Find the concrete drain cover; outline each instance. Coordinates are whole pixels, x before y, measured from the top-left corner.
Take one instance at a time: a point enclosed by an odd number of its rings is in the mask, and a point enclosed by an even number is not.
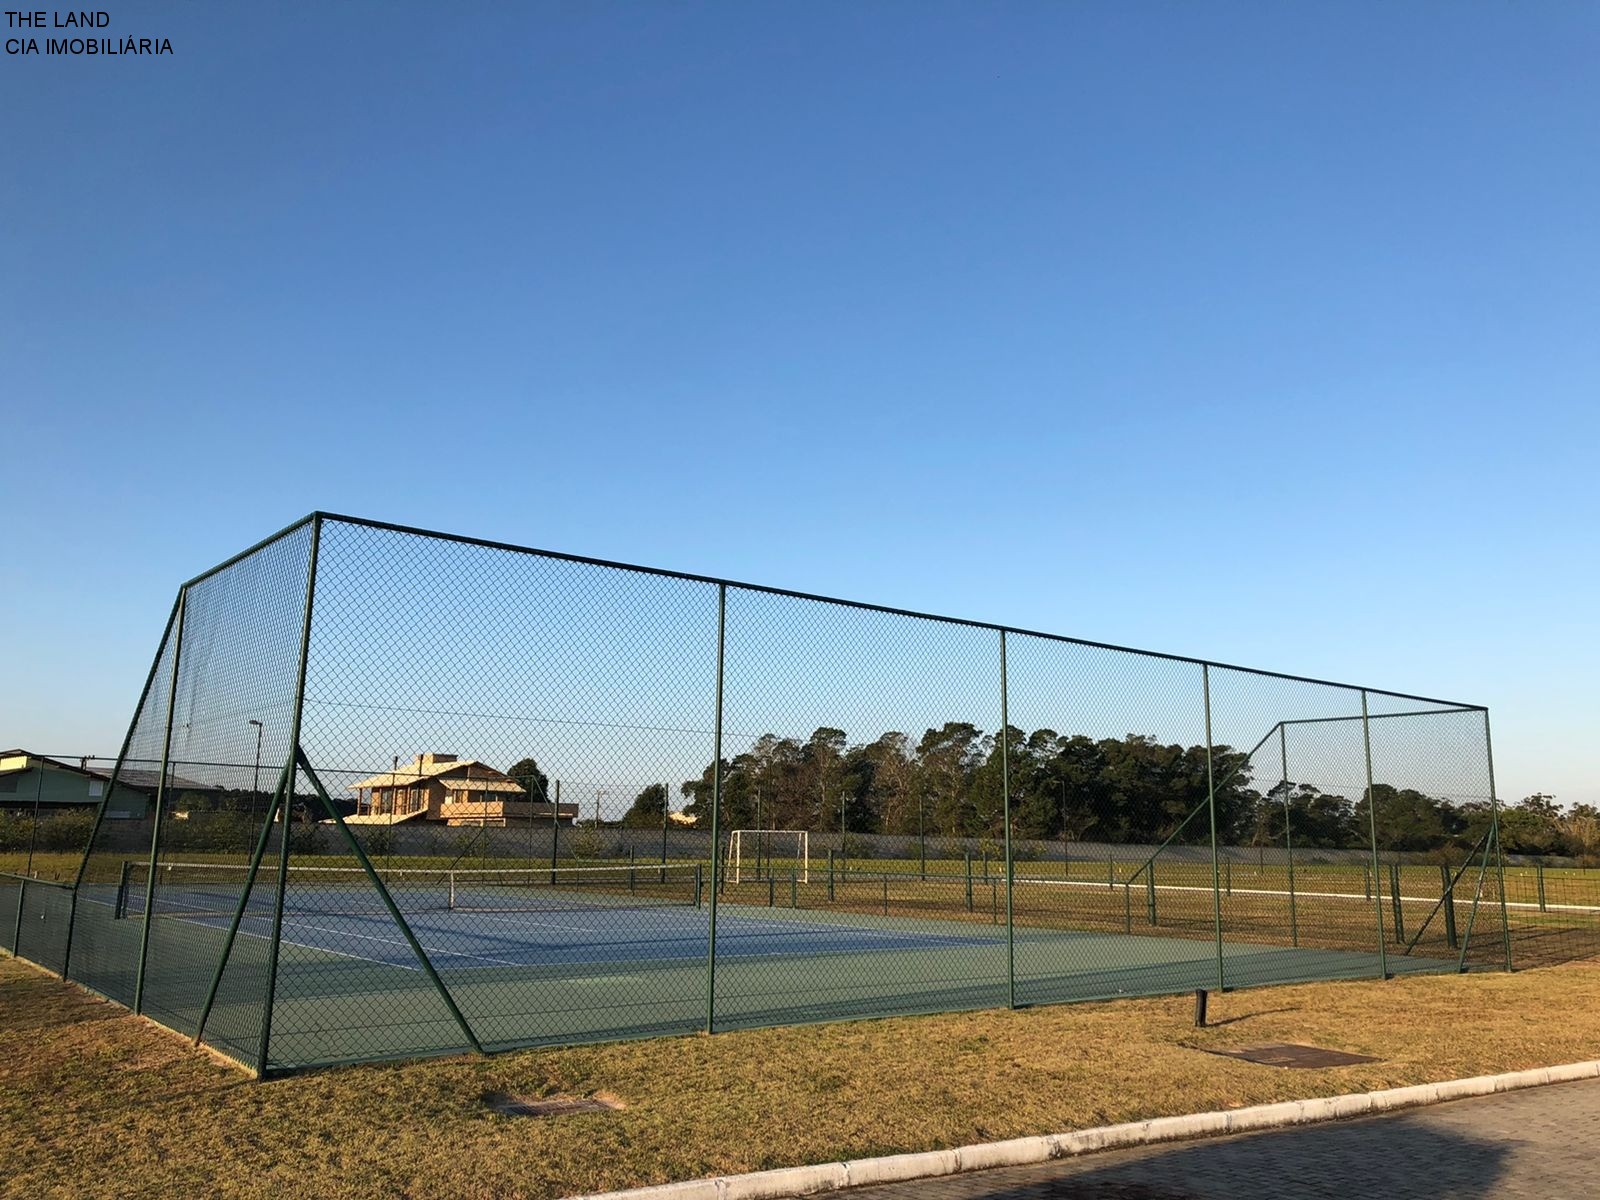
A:
[[[484,1104],[499,1115],[523,1117],[548,1117],[580,1113],[622,1110],[626,1106],[619,1100],[603,1093],[588,1097],[575,1097],[560,1095],[541,1097],[516,1096],[506,1093],[488,1093],[483,1096]]]
[[[1237,1058],[1258,1064],[1292,1068],[1323,1068],[1379,1061],[1376,1057],[1296,1044],[1265,1044],[1235,1049],[1207,1049],[1208,1053]]]

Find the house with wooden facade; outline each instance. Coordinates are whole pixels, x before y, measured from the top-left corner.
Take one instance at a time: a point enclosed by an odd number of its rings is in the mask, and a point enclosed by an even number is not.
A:
[[[498,826],[557,823],[570,826],[578,814],[577,804],[553,804],[542,798],[532,801],[523,786],[499,770],[480,761],[441,753],[422,753],[410,764],[400,765],[349,785],[356,798],[356,813],[345,820],[352,824],[395,824],[403,822],[436,822],[454,826]]]

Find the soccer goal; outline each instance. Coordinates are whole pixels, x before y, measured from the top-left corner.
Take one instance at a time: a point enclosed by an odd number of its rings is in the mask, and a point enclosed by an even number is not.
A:
[[[730,836],[728,863],[731,883],[754,881],[773,875],[787,876],[792,872],[798,882],[809,882],[809,835],[807,831],[741,829],[733,831]]]

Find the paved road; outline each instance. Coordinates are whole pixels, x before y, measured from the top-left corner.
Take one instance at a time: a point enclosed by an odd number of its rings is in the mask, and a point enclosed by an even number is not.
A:
[[[851,1200],[1274,1200],[1297,1197],[1385,1200],[1476,1198],[1563,1200],[1600,1196],[1600,1081],[1584,1081],[1444,1104],[1401,1113],[1322,1125],[1096,1155],[1068,1162],[982,1172],[943,1179],[857,1189],[843,1194]]]

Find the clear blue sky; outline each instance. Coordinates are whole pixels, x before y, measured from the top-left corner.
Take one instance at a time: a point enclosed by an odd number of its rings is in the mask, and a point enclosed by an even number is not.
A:
[[[315,507],[1490,704],[1503,793],[1600,802],[1596,456],[1600,441],[1600,8],[1585,4],[376,4],[321,5],[115,5],[108,33],[170,37],[170,59],[0,58],[0,416],[3,420],[0,744],[113,754],[178,582]]]

